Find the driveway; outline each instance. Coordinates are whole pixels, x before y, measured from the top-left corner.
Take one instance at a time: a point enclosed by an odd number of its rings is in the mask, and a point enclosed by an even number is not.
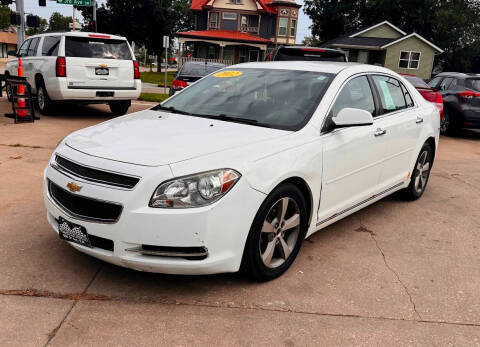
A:
[[[480,132],[464,131],[459,138],[442,137],[427,191],[419,201],[411,203],[387,198],[315,234],[306,241],[294,265],[284,276],[272,282],[254,283],[236,274],[209,276],[172,276],[141,273],[107,264],[79,253],[59,239],[47,223],[41,194],[42,172],[56,144],[71,131],[103,121],[111,117],[106,106],[65,108],[32,124],[13,125],[11,119],[0,117],[0,308],[0,346],[130,345],[263,345],[420,346],[433,345],[480,346]],[[135,102],[131,110],[146,108],[153,104]],[[8,104],[1,98],[0,113],[7,112]]]

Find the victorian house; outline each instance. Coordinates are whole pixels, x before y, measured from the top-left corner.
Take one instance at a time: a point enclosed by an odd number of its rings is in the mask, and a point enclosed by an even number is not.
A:
[[[269,49],[279,45],[295,45],[298,23],[298,16],[301,5],[297,4],[294,0],[192,0],[191,9],[195,15],[195,31],[178,32],[180,63],[186,59],[198,59],[222,62],[229,64],[264,60]]]

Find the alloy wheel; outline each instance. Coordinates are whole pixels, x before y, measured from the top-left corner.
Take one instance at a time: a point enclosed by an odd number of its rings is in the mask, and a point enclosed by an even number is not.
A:
[[[43,110],[45,106],[45,98],[44,91],[42,87],[41,86],[38,90],[37,96],[37,100],[38,104],[40,110]]]
[[[440,129],[441,133],[446,133],[450,125],[450,121],[448,113],[444,113],[443,117],[440,124]]]
[[[428,179],[430,167],[429,152],[427,151],[423,151],[418,160],[416,168],[415,180],[414,187],[417,193],[421,194],[425,188]]]
[[[296,201],[292,198],[284,197],[276,202],[270,209],[264,221],[260,236],[259,249],[261,258],[265,266],[269,268],[276,268],[280,266],[289,258],[295,247],[300,233],[300,210]]]

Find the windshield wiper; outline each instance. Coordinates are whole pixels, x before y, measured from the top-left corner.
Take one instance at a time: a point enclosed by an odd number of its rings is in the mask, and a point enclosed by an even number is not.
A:
[[[250,124],[256,124],[260,123],[256,120],[255,119],[241,118],[229,116],[225,114],[220,114],[216,116],[210,115],[201,115],[204,117],[211,119],[215,119],[225,121],[235,122],[239,123]]]
[[[154,107],[153,106],[152,110],[160,110],[169,111],[173,113],[181,114],[186,115],[193,115],[189,112],[187,112],[185,111],[179,110],[172,106],[168,107],[165,107],[161,105],[158,105]]]

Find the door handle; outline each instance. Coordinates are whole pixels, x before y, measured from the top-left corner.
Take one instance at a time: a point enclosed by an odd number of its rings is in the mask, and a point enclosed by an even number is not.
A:
[[[422,121],[424,121],[422,117],[418,116],[417,115],[416,123],[419,124],[424,122]]]
[[[377,129],[374,134],[376,136],[381,136],[385,134],[386,134],[387,130],[385,129],[377,128]]]

